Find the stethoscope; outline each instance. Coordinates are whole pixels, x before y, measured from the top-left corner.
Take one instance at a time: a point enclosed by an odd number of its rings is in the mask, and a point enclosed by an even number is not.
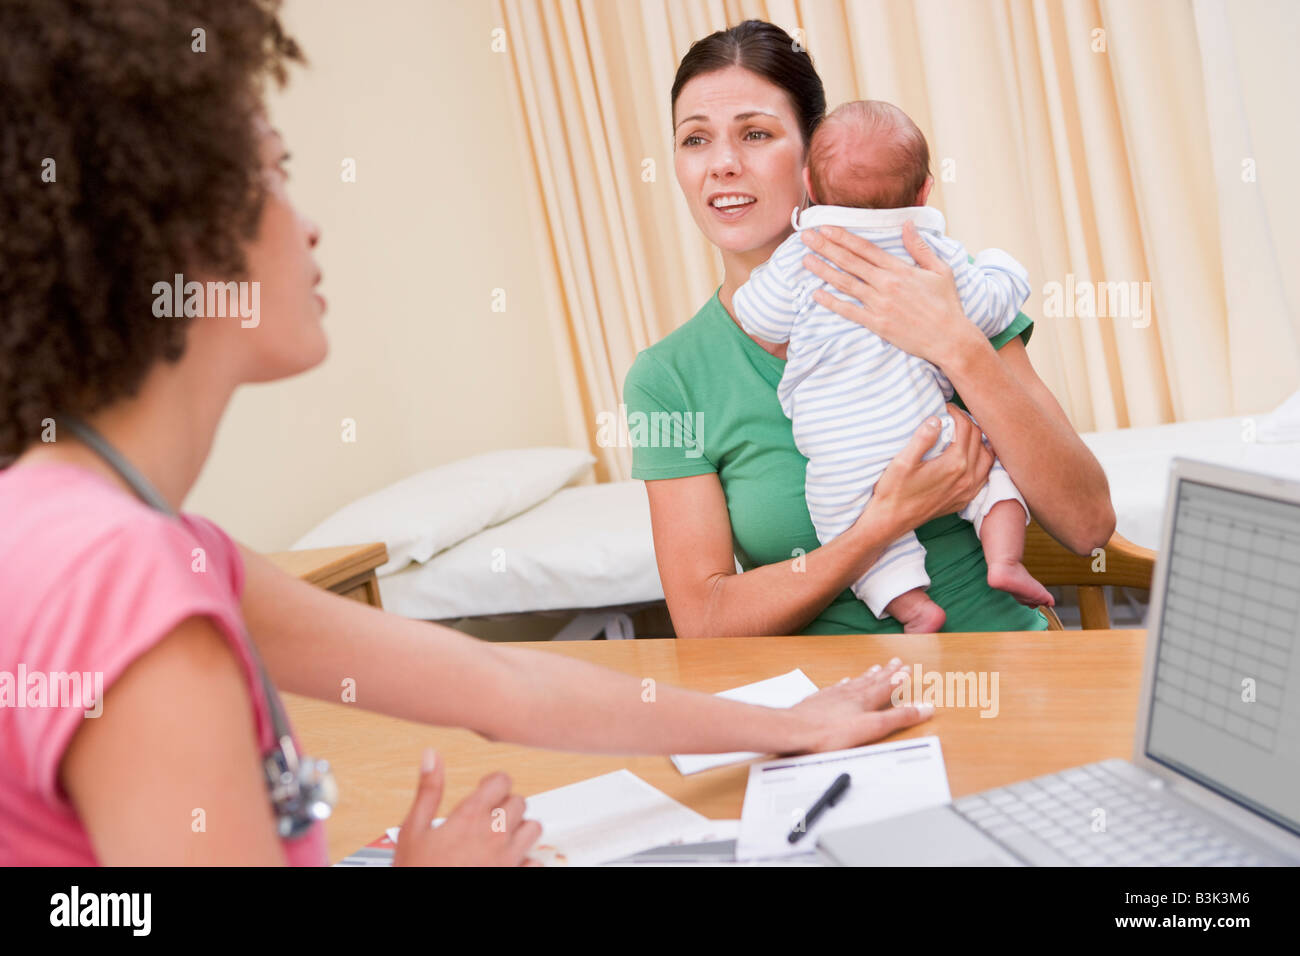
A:
[[[256,666],[271,720],[276,745],[263,758],[263,768],[280,838],[291,839],[301,837],[317,822],[329,817],[337,801],[337,787],[328,762],[298,755],[292,739],[287,718],[255,644],[244,629],[243,639]],[[61,423],[110,466],[147,505],[171,517],[176,515],[167,502],[142,474],[97,432],[80,420],[63,415]]]

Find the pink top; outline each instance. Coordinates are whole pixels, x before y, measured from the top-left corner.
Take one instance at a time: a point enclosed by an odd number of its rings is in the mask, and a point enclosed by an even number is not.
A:
[[[0,472],[0,865],[94,865],[98,862],[90,840],[58,779],[61,759],[74,734],[99,708],[99,699],[136,659],[191,616],[206,616],[230,644],[246,675],[262,752],[271,749],[273,734],[265,696],[244,639],[239,600],[243,582],[243,564],[232,540],[212,522],[189,514],[173,519],[154,511],[99,474],[75,466],[42,464]],[[315,825],[303,838],[283,842],[289,864],[325,865],[327,858],[323,826]]]

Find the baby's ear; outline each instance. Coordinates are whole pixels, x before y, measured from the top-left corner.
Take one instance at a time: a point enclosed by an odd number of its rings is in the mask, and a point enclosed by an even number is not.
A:
[[[933,177],[928,175],[918,194],[916,205],[921,206],[926,205],[934,183]]]
[[[810,166],[805,164],[802,171],[805,188],[807,194],[809,198],[810,203],[815,205],[820,203],[814,194],[811,177]]]

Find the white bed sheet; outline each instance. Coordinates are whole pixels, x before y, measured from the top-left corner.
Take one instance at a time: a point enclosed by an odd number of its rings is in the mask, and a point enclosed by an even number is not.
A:
[[[664,597],[655,559],[647,498],[642,480],[568,487],[509,521],[483,531],[427,561],[378,580],[384,609],[409,617],[430,620],[562,609],[607,607],[656,602]]]
[[[1171,460],[1177,456],[1300,480],[1300,442],[1270,443],[1250,440],[1250,422],[1262,422],[1266,414],[1082,434],[1082,438],[1097,457],[1106,473],[1117,518],[1117,532],[1140,546],[1159,548]]]
[[[420,619],[441,619],[550,610],[612,607],[662,601],[663,591],[656,564],[644,483],[636,480],[566,488],[516,518],[482,532],[427,561],[378,580],[385,609]],[[1270,443],[1247,440],[1246,416],[1081,435],[1105,469],[1117,515],[1117,532],[1140,545],[1158,549],[1170,463],[1174,457],[1187,457],[1300,480],[1300,442]]]

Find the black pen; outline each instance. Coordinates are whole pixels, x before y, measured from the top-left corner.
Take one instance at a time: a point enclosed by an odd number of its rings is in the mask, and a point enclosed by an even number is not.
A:
[[[850,785],[851,779],[848,773],[841,773],[822,796],[818,799],[800,822],[789,834],[787,839],[790,844],[794,844],[798,842],[825,809],[835,805]]]

